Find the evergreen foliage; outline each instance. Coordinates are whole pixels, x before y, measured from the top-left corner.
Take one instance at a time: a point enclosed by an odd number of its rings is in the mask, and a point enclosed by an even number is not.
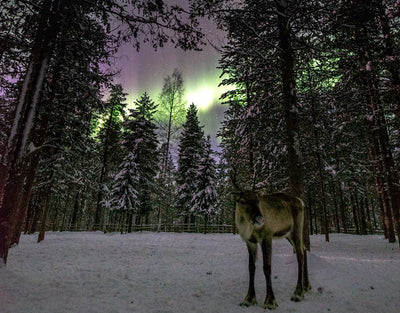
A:
[[[203,131],[198,119],[196,106],[192,103],[187,109],[186,118],[179,141],[179,151],[177,175],[176,179],[177,183],[176,205],[180,213],[185,216],[186,223],[190,214],[193,196],[197,193],[198,189],[195,178],[198,171],[200,161],[202,157],[204,147],[202,143]]]
[[[198,166],[198,170],[195,177],[197,191],[192,200],[192,207],[190,212],[196,215],[203,215],[207,220],[210,216],[218,214],[218,210],[216,206],[217,199],[216,186],[216,180],[217,174],[215,161],[212,155],[213,154],[210,141],[210,136],[206,136],[208,137],[204,140],[204,149],[202,158],[201,158]]]
[[[106,206],[111,210],[115,210],[121,212],[126,211],[130,211],[135,213],[139,213],[139,203],[138,194],[139,184],[138,165],[135,160],[135,156],[133,152],[129,152],[122,162],[119,167],[119,172],[115,176],[113,185],[109,195],[109,199],[105,202]]]
[[[125,123],[126,131],[124,141],[124,145],[125,149],[133,154],[133,159],[136,164],[138,185],[137,189],[138,199],[138,206],[137,210],[138,216],[137,223],[140,224],[144,216],[146,219],[153,208],[152,199],[153,195],[156,190],[156,186],[155,177],[158,171],[158,161],[157,148],[158,142],[155,131],[156,127],[154,120],[154,115],[156,108],[155,104],[145,92],[135,103],[135,108],[130,110],[130,113]]]

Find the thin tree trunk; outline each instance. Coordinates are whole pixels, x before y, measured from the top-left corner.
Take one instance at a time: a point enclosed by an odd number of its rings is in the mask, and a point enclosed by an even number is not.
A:
[[[366,195],[364,199],[364,203],[363,205],[365,209],[367,221],[367,229],[369,233],[373,233],[372,222],[371,218],[371,214],[368,200],[368,196]]]
[[[98,188],[96,206],[94,223],[93,230],[99,230],[100,226],[102,214],[102,208],[101,203],[103,196],[103,186],[105,178],[107,175],[107,171],[109,159],[110,131],[111,133],[112,121],[115,107],[114,103],[111,108],[109,117],[107,123],[106,135],[104,145],[104,149],[103,153],[102,164],[99,181]]]
[[[40,199],[40,195],[39,197],[35,197],[37,198],[36,203],[32,201],[30,202],[29,206],[30,216],[30,220],[28,225],[27,226],[26,233],[28,234],[32,234],[36,231],[36,227],[39,219],[39,208],[38,206],[41,200]]]
[[[338,210],[338,206],[336,196],[336,192],[334,179],[331,176],[331,185],[333,197],[334,206],[335,220],[337,234],[341,232],[340,228],[339,215]]]
[[[208,214],[205,214],[204,219],[204,234],[207,234],[208,230],[207,232],[208,221],[209,217]]]
[[[359,222],[360,230],[360,234],[362,235],[366,235],[367,233],[366,221],[365,214],[362,204],[357,195],[357,193],[355,193],[355,203]]]
[[[313,127],[314,136],[315,144],[315,152],[317,164],[318,173],[319,189],[321,197],[323,212],[323,226],[325,237],[326,242],[329,242],[329,222],[327,210],[326,196],[324,178],[324,174],[323,163],[320,151],[321,149],[320,140],[318,130],[315,125],[317,125],[317,118],[315,110],[315,104],[312,98],[311,103],[312,121],[314,126]],[[310,81],[310,89],[312,87]]]
[[[360,234],[359,223],[357,214],[357,210],[356,203],[355,199],[353,195],[351,195],[351,204],[353,212],[353,220],[356,230],[356,234]]]
[[[132,232],[133,218],[133,213],[131,212],[127,212],[128,218],[128,231],[126,232],[130,233]]]
[[[70,226],[70,230],[77,230],[77,219],[79,207],[79,204],[80,190],[78,190],[75,196],[74,203],[73,211]]]
[[[41,223],[37,242],[40,242],[44,240],[45,236],[46,226],[49,209],[50,205],[49,206],[50,200],[50,192],[48,192],[45,197],[45,199],[42,217],[41,218]]]

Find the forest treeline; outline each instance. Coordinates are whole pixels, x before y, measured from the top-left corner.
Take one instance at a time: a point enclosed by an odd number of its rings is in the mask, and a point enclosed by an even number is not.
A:
[[[169,6],[163,1],[120,2],[111,0],[76,2],[57,0],[27,1],[3,1],[0,6],[0,257],[6,260],[9,247],[18,242],[22,230],[29,233],[39,231],[41,241],[46,230],[130,230],[136,225],[151,224],[162,225],[185,224],[185,230],[196,224],[233,224],[232,182],[244,189],[257,189],[261,192],[286,191],[305,200],[307,211],[306,233],[324,233],[328,241],[330,231],[365,234],[380,230],[391,243],[396,241],[395,234],[400,235],[400,189],[399,175],[400,153],[400,40],[399,36],[400,1],[374,0],[309,1],[297,0],[252,0],[243,2],[215,0],[189,1],[187,7]],[[219,136],[221,153],[216,156],[199,122],[195,105],[185,107],[183,75],[176,71],[164,79],[164,87],[157,99],[151,99],[145,93],[133,104],[127,104],[122,86],[112,83],[117,70],[113,65],[113,57],[121,43],[128,43],[139,49],[142,42],[150,43],[155,49],[169,42],[182,49],[197,49],[205,39],[197,20],[203,17],[213,19],[218,27],[225,31],[226,41],[220,49],[221,84],[232,88],[220,98],[227,108]]]

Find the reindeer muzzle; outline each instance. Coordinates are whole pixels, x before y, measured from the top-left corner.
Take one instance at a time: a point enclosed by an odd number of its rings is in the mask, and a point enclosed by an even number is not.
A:
[[[254,220],[254,226],[259,227],[260,227],[264,224],[264,220],[263,216],[256,216]]]

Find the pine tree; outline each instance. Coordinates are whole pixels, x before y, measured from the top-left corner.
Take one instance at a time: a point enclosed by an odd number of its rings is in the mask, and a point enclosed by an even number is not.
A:
[[[203,136],[203,132],[198,119],[196,106],[192,103],[187,110],[186,118],[180,138],[179,145],[178,167],[177,174],[177,184],[176,205],[178,210],[184,217],[184,223],[187,228],[189,221],[192,225],[195,221],[194,215],[191,212],[191,206],[193,197],[197,191],[197,187],[194,179],[196,176],[203,151],[202,140]]]
[[[216,180],[217,174],[215,161],[212,156],[213,152],[211,148],[210,136],[208,136],[204,141],[204,150],[203,155],[199,163],[198,169],[195,177],[196,187],[196,193],[192,199],[192,207],[190,212],[195,215],[200,215],[204,216],[204,232],[207,233],[207,227],[210,216],[218,214],[218,210],[216,206],[217,201],[216,184]]]

